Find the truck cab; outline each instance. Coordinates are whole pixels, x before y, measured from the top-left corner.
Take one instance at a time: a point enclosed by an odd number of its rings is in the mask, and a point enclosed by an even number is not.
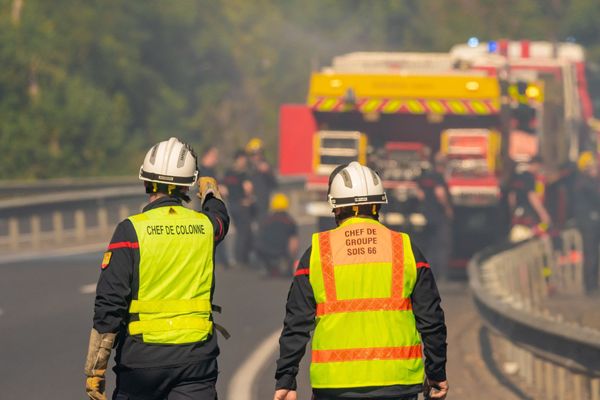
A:
[[[485,207],[497,206],[500,197],[500,190],[498,178],[498,169],[500,154],[500,133],[490,129],[449,129],[442,132],[442,143],[441,150],[447,160],[446,177],[454,206]]]

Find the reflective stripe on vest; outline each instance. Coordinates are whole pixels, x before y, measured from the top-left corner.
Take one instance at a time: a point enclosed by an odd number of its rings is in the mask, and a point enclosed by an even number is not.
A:
[[[188,300],[164,300],[146,301],[132,300],[129,311],[131,313],[163,313],[170,312],[174,313],[201,312],[211,312],[212,307],[210,301],[206,299],[192,299]]]
[[[420,338],[416,328],[410,297],[416,281],[417,270],[408,235],[391,231],[377,221],[363,218],[351,218],[334,230],[313,235],[313,239],[309,280],[313,288],[317,305],[317,322],[312,344],[311,385],[316,388],[341,388],[403,384],[408,385],[422,383],[424,373]]]
[[[185,344],[205,341],[214,331],[211,316],[211,292],[213,277],[213,227],[207,216],[181,206],[166,206],[153,209],[129,218],[133,225],[138,237],[140,256],[139,269],[135,275],[139,277],[138,291],[133,296],[129,311],[131,316],[128,328],[131,335],[142,335],[142,339],[145,343],[168,344]]]
[[[213,323],[205,318],[197,317],[178,317],[180,318],[150,320],[144,321],[132,321],[129,325],[129,331],[130,335],[171,331],[186,330],[195,330],[205,332],[212,332]]]
[[[415,345],[413,346],[378,348],[348,349],[326,350],[312,350],[312,363],[340,362],[366,360],[391,360],[417,358],[422,357],[422,350],[421,345]]]

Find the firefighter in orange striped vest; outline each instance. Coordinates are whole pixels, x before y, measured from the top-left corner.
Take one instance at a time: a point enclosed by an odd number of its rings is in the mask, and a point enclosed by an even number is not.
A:
[[[301,359],[314,328],[310,377],[315,400],[354,399],[397,399],[416,400],[422,389],[429,398],[444,399],[448,391],[446,376],[446,328],[439,295],[433,275],[425,258],[406,234],[392,231],[378,222],[380,206],[388,202],[380,178],[374,171],[355,162],[335,168],[330,177],[328,197],[338,228],[313,235],[312,244],[301,259],[288,296],[284,326],[280,340],[280,356],[277,362],[275,400],[296,400],[296,377]]]

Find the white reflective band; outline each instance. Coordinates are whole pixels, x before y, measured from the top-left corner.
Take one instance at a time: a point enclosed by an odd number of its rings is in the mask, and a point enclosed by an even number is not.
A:
[[[206,299],[176,299],[172,300],[148,300],[146,301],[132,300],[129,312],[132,313],[179,313],[202,312],[211,312],[212,308],[210,301]]]
[[[155,332],[174,331],[189,329],[212,333],[213,322],[207,319],[200,317],[178,317],[180,318],[162,319],[139,321],[134,321],[129,323],[129,334],[132,335]]]

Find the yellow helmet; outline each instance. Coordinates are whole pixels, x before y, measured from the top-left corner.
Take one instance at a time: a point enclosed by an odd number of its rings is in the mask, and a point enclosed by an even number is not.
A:
[[[251,154],[256,153],[262,150],[264,146],[263,141],[259,138],[255,137],[251,139],[250,140],[245,147],[246,153]]]
[[[289,200],[287,196],[285,194],[281,193],[277,193],[272,196],[270,206],[271,211],[287,211],[289,208]]]
[[[578,169],[581,171],[584,171],[594,164],[594,157],[592,153],[593,152],[587,151],[582,153],[581,154],[577,162]]]

